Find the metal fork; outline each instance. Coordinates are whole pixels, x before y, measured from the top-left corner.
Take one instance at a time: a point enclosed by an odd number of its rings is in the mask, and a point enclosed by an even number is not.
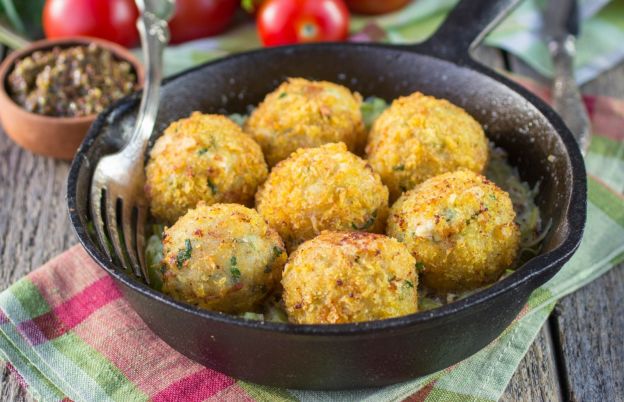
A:
[[[132,270],[137,277],[142,278],[149,283],[144,257],[145,237],[144,231],[147,213],[147,203],[144,193],[145,174],[144,169],[146,147],[154,129],[159,103],[159,91],[162,78],[162,53],[169,40],[169,31],[167,23],[174,11],[174,0],[136,0],[140,13],[137,25],[140,34],[143,54],[147,69],[139,110],[131,136],[126,145],[117,153],[101,158],[94,171],[91,189],[90,206],[93,222],[101,247],[112,262],[116,258],[128,272]],[[113,254],[109,248],[108,238],[112,244]]]
[[[574,71],[574,60],[576,53],[576,38],[579,33],[580,26],[579,15],[579,5],[577,0],[549,0],[543,12],[543,32],[552,60],[555,73],[552,87],[554,107],[576,138],[583,154],[585,155],[591,140],[591,125],[587,110],[583,102],[579,88],[575,80]]]

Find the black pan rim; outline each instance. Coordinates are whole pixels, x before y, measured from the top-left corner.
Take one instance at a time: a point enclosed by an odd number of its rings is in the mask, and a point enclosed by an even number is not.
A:
[[[584,229],[586,214],[586,176],[583,158],[574,138],[558,115],[541,100],[524,88],[466,56],[458,56],[456,61],[440,58],[420,49],[418,45],[392,45],[368,43],[316,43],[254,50],[233,55],[199,65],[174,75],[164,81],[163,85],[173,82],[178,78],[203,68],[260,53],[285,53],[304,50],[308,48],[378,48],[415,53],[470,69],[498,81],[528,101],[542,113],[553,127],[564,144],[571,169],[571,191],[567,212],[563,220],[569,227],[567,235],[560,245],[551,251],[537,256],[525,263],[509,276],[474,294],[450,304],[431,310],[391,319],[344,324],[323,324],[305,325],[251,320],[236,316],[202,309],[186,303],[179,302],[131,277],[114,266],[90,239],[78,213],[76,193],[79,172],[84,162],[88,161],[85,155],[110,115],[118,109],[127,110],[138,103],[140,94],[136,93],[120,100],[98,116],[78,150],[70,168],[67,187],[67,201],[72,226],[81,244],[98,265],[119,282],[145,297],[153,299],[170,307],[195,316],[227,325],[245,327],[251,330],[273,331],[295,335],[340,336],[368,335],[386,331],[406,329],[416,325],[434,325],[436,320],[474,308],[530,281],[533,290],[555,274],[560,266],[569,259],[579,246]]]

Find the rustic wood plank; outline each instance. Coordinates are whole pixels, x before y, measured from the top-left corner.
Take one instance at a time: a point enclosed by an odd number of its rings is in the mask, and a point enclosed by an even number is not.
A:
[[[568,399],[578,401],[593,399],[616,400],[624,400],[624,303],[624,263],[621,263],[596,281],[561,301],[551,320],[558,333],[557,341],[562,349],[560,356],[564,380],[563,386]],[[582,87],[584,93],[610,96],[624,99],[624,62]],[[618,190],[624,193],[624,186]],[[582,381],[587,377],[590,381]]]
[[[0,291],[4,289],[17,280],[76,242],[70,228],[65,201],[65,185],[68,168],[68,163],[33,155],[16,146],[0,129]],[[23,391],[14,375],[2,364],[0,370],[3,374],[0,380],[0,401],[33,401],[31,397]]]
[[[624,400],[624,307],[624,264],[620,264],[609,272],[587,286],[561,300],[550,320],[555,341],[562,390],[564,399],[574,401],[597,400]],[[624,62],[582,86],[581,91],[586,94],[608,96],[624,99]],[[531,76],[541,82],[548,84],[547,80],[539,76],[522,61],[512,56],[509,60],[515,71]],[[617,190],[624,191],[624,186]]]
[[[0,290],[76,242],[70,228],[65,199],[66,178],[69,167],[68,163],[34,155],[17,147],[3,132],[0,136],[0,208],[0,246],[0,264],[3,268],[0,273]]]
[[[561,350],[561,360],[564,394],[567,400],[576,401],[624,401],[624,264],[620,264],[602,277],[582,289],[560,301],[552,317],[557,336],[557,341]]]
[[[0,371],[2,374],[0,377],[0,401],[32,402],[36,400],[27,393],[25,389],[21,387],[13,373],[7,368],[5,363],[0,363]]]
[[[523,402],[544,401],[555,402],[563,400],[561,390],[559,384],[559,378],[555,361],[554,346],[552,342],[552,336],[548,325],[544,325],[539,334],[522,361],[511,380],[500,400],[502,402]]]
[[[573,401],[598,400],[611,400],[624,401],[624,263],[620,263],[610,271],[592,283],[560,301],[551,319],[559,351],[559,357],[562,386],[566,399]],[[606,94],[624,100],[624,63],[603,76],[585,85],[583,91],[587,93]],[[624,193],[624,185],[618,190]]]

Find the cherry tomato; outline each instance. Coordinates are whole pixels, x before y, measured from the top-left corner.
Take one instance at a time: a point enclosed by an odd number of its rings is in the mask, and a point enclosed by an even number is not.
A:
[[[171,43],[179,43],[203,37],[214,35],[223,32],[231,22],[241,0],[177,0],[175,12],[174,16],[169,23],[171,34]]]
[[[138,41],[138,32],[136,28],[136,21],[138,17],[138,12],[133,0],[47,0],[44,6],[43,15],[43,25],[46,38],[55,38],[80,35],[96,37],[109,40],[125,46],[134,46]]]
[[[342,0],[269,0],[262,4],[257,17],[257,24],[260,37],[264,45],[268,46],[310,42],[329,41],[339,41],[347,38],[349,23],[349,12]]]
[[[349,9],[355,13],[370,14],[381,14],[397,10],[406,5],[411,0],[345,0]]]

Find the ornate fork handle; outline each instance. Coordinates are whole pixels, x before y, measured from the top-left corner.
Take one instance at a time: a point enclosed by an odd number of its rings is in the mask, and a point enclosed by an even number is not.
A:
[[[127,143],[120,152],[106,156],[100,159],[94,171],[91,185],[90,202],[90,209],[96,233],[103,250],[112,262],[115,258],[125,270],[134,271],[135,275],[149,283],[144,257],[145,235],[144,231],[147,214],[147,204],[144,192],[145,174],[144,169],[146,148],[154,128],[159,105],[159,92],[162,76],[162,54],[169,38],[167,22],[173,11],[173,0],[136,0],[142,14],[137,23],[141,39],[144,57],[147,64],[147,74],[135,126]],[[108,246],[108,238],[112,247],[111,251]]]
[[[569,35],[562,40],[554,40],[549,43],[549,50],[552,57],[555,70],[555,74],[553,82],[553,92],[554,108],[560,115],[577,140],[583,154],[587,152],[591,138],[590,120],[574,77],[573,61],[576,52],[575,47],[575,39],[573,35]]]
[[[143,160],[146,148],[154,128],[159,104],[159,92],[163,74],[163,66],[162,59],[163,51],[169,41],[169,31],[167,21],[173,12],[173,3],[169,0],[157,2],[137,0],[137,4],[142,14],[136,23],[141,37],[143,57],[147,66],[147,74],[137,117],[132,134],[122,153],[126,156],[135,160]],[[160,10],[155,3],[160,3]]]

